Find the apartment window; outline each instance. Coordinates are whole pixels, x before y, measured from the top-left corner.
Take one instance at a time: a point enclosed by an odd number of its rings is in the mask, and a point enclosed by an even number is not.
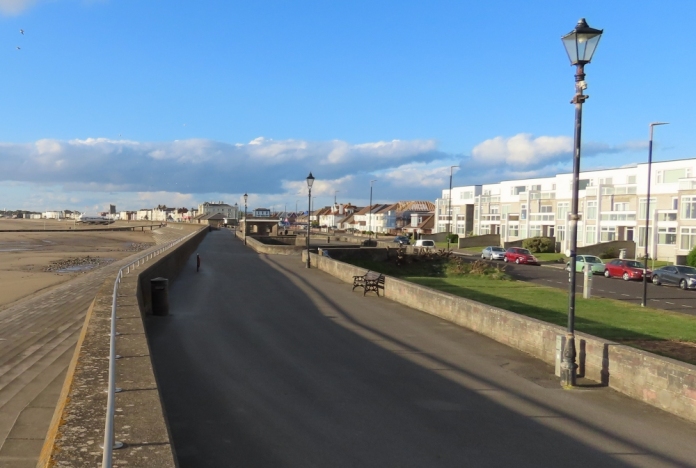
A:
[[[544,205],[540,206],[540,212],[543,213],[552,213],[553,211],[553,207],[550,205]]]
[[[596,243],[596,226],[586,226],[585,239],[586,240],[585,245],[592,245]]]
[[[645,236],[646,231],[645,227],[639,227],[638,246],[643,247],[645,247],[646,243],[646,234]],[[652,228],[648,228],[648,238],[652,237]]]
[[[473,192],[471,191],[465,191],[460,193],[460,199],[472,199],[473,197]]]
[[[491,234],[490,233],[490,225],[485,225],[481,226],[481,235]]]
[[[625,202],[620,202],[622,203],[614,203],[613,211],[628,211],[629,209],[629,203]]]
[[[519,237],[522,238],[527,238],[527,233],[526,226],[521,226],[519,229]]]
[[[531,225],[529,229],[529,236],[532,237],[540,237],[541,235],[541,225]]]
[[[592,201],[588,200],[587,203],[587,219],[597,219],[597,201]]]
[[[696,247],[696,227],[682,227],[680,231],[680,248],[684,250],[690,250]]]
[[[599,183],[602,185],[613,185],[613,178],[611,177],[607,177],[609,178],[601,178],[599,179]]]
[[[644,220],[646,219],[647,200],[648,199],[644,198],[639,200],[639,219]],[[656,198],[651,198],[650,201],[650,207],[651,212],[655,210],[656,204]],[[694,214],[696,217],[696,212],[695,210]],[[652,216],[649,217],[652,218]]]
[[[601,228],[600,237],[600,241],[603,242],[607,242],[616,240],[616,228],[613,226],[602,226]]]
[[[636,178],[637,179],[636,175],[631,175],[627,177],[627,184],[636,184],[637,182]]]
[[[522,204],[521,206],[520,217],[521,220],[526,220],[527,218],[527,206],[526,204]]]
[[[478,220],[479,218],[479,210],[477,205],[474,210],[474,216],[475,220]]]
[[[682,206],[681,211],[682,209],[681,219],[696,219],[696,196],[683,196],[681,202]]]
[[[672,209],[674,210],[678,210],[678,199],[677,197],[673,197],[672,200]]]
[[[509,225],[508,228],[508,235],[511,237],[518,237],[519,235],[519,226],[517,225]]]
[[[532,191],[541,191],[541,185],[532,185],[530,189]]]
[[[557,214],[556,219],[559,221],[565,221],[567,217],[567,213],[569,212],[570,204],[569,202],[558,202],[557,205]]]
[[[526,192],[526,186],[517,186],[512,188],[512,195],[518,195],[518,194]]]
[[[556,183],[552,184],[552,191],[555,191],[556,189],[556,184],[554,184]]]
[[[489,209],[489,213],[492,214],[499,214],[499,205],[491,205]]]
[[[676,227],[658,227],[658,244],[663,245],[676,245]]]
[[[557,241],[561,242],[565,241],[565,235],[566,231],[565,226],[556,226],[556,233],[555,233]]]

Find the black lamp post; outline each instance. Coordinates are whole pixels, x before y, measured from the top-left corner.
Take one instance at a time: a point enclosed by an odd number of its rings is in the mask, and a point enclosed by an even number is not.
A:
[[[247,243],[246,241],[247,231],[247,204],[248,196],[246,192],[243,196],[245,205],[244,220],[244,245],[248,244]]]
[[[586,88],[584,66],[590,62],[598,44],[603,31],[589,27],[583,17],[578,22],[574,30],[562,37],[571,65],[576,66],[575,83],[576,93],[571,102],[575,107],[574,155],[573,166],[572,197],[572,205],[569,226],[570,250],[568,322],[565,348],[563,352],[561,368],[561,384],[565,387],[574,387],[576,382],[575,361],[574,326],[575,310],[577,229],[579,218],[578,211],[580,159],[581,151],[582,106],[589,96],[582,94]]]
[[[650,208],[651,170],[652,159],[653,139],[653,130],[654,126],[669,124],[665,122],[654,122],[649,125],[650,130],[648,163],[647,197],[646,204],[646,215],[645,238],[645,251],[643,275],[643,290],[641,307],[647,307],[647,266],[649,255],[649,230]],[[657,225],[655,222],[654,229]]]
[[[307,240],[306,244],[307,250],[307,258],[306,267],[309,268],[311,267],[310,260],[310,237],[311,215],[311,190],[315,179],[311,172],[310,172],[308,177],[306,178],[308,189],[308,212],[307,235]]]
[[[447,251],[450,252],[450,242],[451,226],[452,214],[451,209],[452,179],[453,175],[452,168],[457,168],[460,166],[450,166],[450,180],[449,187],[448,210],[448,219],[447,242]]]
[[[370,199],[368,213],[369,218],[368,233],[368,240],[371,240],[372,230],[372,203],[373,187],[373,183],[377,180],[371,180],[370,183]]]

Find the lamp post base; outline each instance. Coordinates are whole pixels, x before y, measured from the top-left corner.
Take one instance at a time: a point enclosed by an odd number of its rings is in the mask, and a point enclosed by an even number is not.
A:
[[[576,386],[576,369],[575,360],[576,354],[574,340],[574,334],[568,333],[565,338],[566,338],[563,353],[560,372],[561,382],[561,386],[565,388],[571,388]]]

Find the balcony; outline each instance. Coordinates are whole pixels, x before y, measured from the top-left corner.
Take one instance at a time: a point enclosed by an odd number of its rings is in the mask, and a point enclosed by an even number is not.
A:
[[[636,221],[636,211],[612,211],[610,212],[602,212],[600,215],[600,221]]]
[[[498,195],[492,196],[494,195],[490,196],[481,196],[480,198],[480,202],[483,203],[499,203],[500,201],[500,196]]]
[[[554,222],[555,220],[555,214],[553,213],[531,213],[529,216],[529,221],[532,222]]]
[[[533,191],[535,192],[530,192],[530,200],[549,199],[555,199],[556,195],[554,191]]]
[[[685,190],[683,191],[690,190],[696,190],[696,178],[686,178],[684,179],[680,179],[679,182],[678,190],[680,191]]]
[[[482,214],[480,220],[482,222],[499,222],[500,220],[500,215],[498,214]]]
[[[657,214],[657,221],[660,222],[660,221],[667,222],[677,221],[678,217],[678,215],[677,210],[660,210]]]

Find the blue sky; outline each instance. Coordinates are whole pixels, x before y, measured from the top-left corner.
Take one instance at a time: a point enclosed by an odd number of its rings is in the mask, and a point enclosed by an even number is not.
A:
[[[311,1],[0,0],[0,90],[0,208],[101,210],[109,202],[124,210],[162,204],[190,207],[208,199],[240,203],[243,192],[250,194],[250,206],[281,207],[306,203],[306,175],[313,171],[318,206],[334,201],[367,204],[371,179],[376,201],[434,200],[449,183],[449,165],[463,166],[454,176],[454,185],[495,182],[504,179],[550,175],[571,170],[574,75],[560,40],[580,18],[605,31],[592,63],[586,67],[589,99],[584,108],[582,169],[618,166],[647,160],[648,123],[660,120],[672,123],[656,130],[655,160],[695,157],[695,132],[691,22],[696,13],[696,1],[487,1]]]

